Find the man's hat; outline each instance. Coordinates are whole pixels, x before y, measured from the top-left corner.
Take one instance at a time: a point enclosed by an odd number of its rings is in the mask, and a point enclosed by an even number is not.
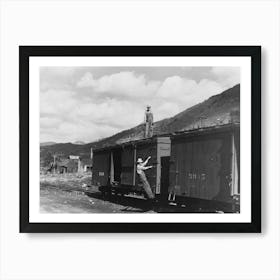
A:
[[[137,163],[143,163],[143,162],[142,158],[138,158]]]

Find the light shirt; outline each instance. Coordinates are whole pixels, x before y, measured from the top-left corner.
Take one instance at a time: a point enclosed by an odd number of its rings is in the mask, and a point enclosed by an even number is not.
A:
[[[144,122],[147,123],[153,123],[153,113],[150,111],[146,111],[145,114]]]
[[[145,166],[144,166],[141,164],[137,164],[137,174],[140,174],[138,175],[143,174],[144,174],[144,170],[146,169]]]

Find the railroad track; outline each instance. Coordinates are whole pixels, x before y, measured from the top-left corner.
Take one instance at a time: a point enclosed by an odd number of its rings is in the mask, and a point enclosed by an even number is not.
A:
[[[86,194],[87,193],[98,193],[98,191],[94,191],[87,188],[89,187],[81,188],[83,187],[65,187],[50,185],[45,185],[47,186],[43,186],[42,188],[49,189],[53,189],[58,191],[73,192],[78,192]]]
[[[93,187],[86,186],[88,187],[69,187],[61,186],[47,185],[42,188],[51,189],[57,191],[61,191],[70,193],[74,193],[77,195],[86,195],[90,197],[101,200],[106,201],[113,203],[121,204],[124,206],[129,206],[137,208],[147,208],[148,201],[145,198],[132,195],[118,196],[120,195],[115,194],[108,197],[103,195],[102,193],[97,190],[89,189]],[[163,203],[161,202],[156,203],[156,207],[160,211],[155,211],[158,212],[168,213],[171,212],[178,212],[195,213],[199,212],[222,213],[222,211],[213,210],[207,209],[203,207],[194,207],[190,204],[182,204],[184,205],[179,204],[179,205],[173,202],[167,202]]]

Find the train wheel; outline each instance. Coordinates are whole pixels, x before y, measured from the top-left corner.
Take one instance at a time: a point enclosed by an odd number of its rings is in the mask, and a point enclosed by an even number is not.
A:
[[[112,192],[110,188],[106,193],[106,197],[110,199],[112,195]]]
[[[177,206],[178,207],[182,207],[182,203],[177,201],[178,202],[175,202]]]

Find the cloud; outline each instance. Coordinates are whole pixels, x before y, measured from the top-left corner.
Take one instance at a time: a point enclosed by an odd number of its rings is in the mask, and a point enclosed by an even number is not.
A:
[[[42,67],[40,69],[42,75],[47,75],[57,77],[67,77],[73,75],[76,69],[74,68],[76,67],[65,67],[57,66],[59,67],[50,66],[52,67],[46,66]]]
[[[46,129],[42,130],[40,135],[41,137],[41,142],[45,141],[49,141],[51,139],[57,142],[74,142],[80,140],[84,140],[82,141],[88,142],[92,141],[94,136],[94,140],[103,137],[109,136],[113,134],[118,132],[117,128],[106,125],[101,125],[90,122],[81,122],[77,123],[73,122],[61,122],[59,128],[50,130]],[[52,134],[50,133],[55,133],[55,139],[50,137]]]
[[[164,117],[169,117],[173,113],[178,113],[180,109],[184,109],[204,100],[214,94],[221,92],[225,88],[215,81],[207,79],[202,79],[198,82],[195,80],[186,78],[179,76],[170,76],[163,80],[150,80],[144,75],[138,75],[135,73],[126,71],[103,76],[95,80],[91,72],[86,72],[77,83],[77,88],[83,89],[87,89],[87,93],[83,97],[89,97],[95,102],[107,102],[111,99],[123,101],[125,100],[131,102],[130,104],[135,108],[141,105],[143,111],[143,106],[150,104],[155,108],[154,112],[159,113],[164,111],[159,111],[159,106],[163,108],[168,106],[174,108]],[[179,104],[175,106],[174,101]],[[162,113],[157,115],[162,117]],[[175,107],[178,110],[175,112]]]
[[[106,75],[101,77],[95,80],[93,76],[89,71],[77,82],[77,87],[80,88],[89,87],[93,89],[92,93],[99,95],[107,93],[107,97],[109,96],[120,99],[124,97],[129,98],[140,99],[152,95],[157,89],[160,85],[160,81],[148,81],[144,75],[137,75],[133,72],[121,72],[110,75]]]
[[[59,126],[61,122],[62,121],[58,118],[54,117],[41,117],[40,120],[40,129],[42,130],[46,130],[55,128],[59,127]]]
[[[80,140],[89,142],[98,139],[109,136],[122,130],[133,127],[143,122],[145,106],[151,104],[155,121],[172,116],[234,85],[239,82],[239,68],[219,67],[208,68],[196,73],[196,79],[188,78],[183,69],[184,73],[173,75],[160,79],[149,79],[149,74],[133,71],[119,71],[110,74],[102,75],[97,78],[87,69],[74,75],[75,69],[64,69],[55,67],[52,73],[51,69],[44,70],[49,72],[46,77],[56,77],[52,80],[41,78],[41,82],[48,82],[48,88],[41,88],[40,97],[40,114],[41,141],[50,141],[69,142]],[[197,76],[202,72],[200,80]]]
[[[154,110],[153,110],[155,114],[155,120],[160,120],[169,117],[173,116],[179,112],[180,112],[180,107],[178,104],[170,102],[165,102],[158,106],[153,106]]]
[[[177,76],[167,78],[163,83],[157,92],[157,96],[166,100],[175,101],[179,104],[179,108],[186,108],[191,106],[206,99],[212,95],[220,92],[224,89],[217,82],[206,79],[204,79],[198,82],[188,79]]]
[[[124,129],[133,126],[143,120],[139,118],[140,114],[142,118],[142,113],[143,109],[141,105],[139,106],[136,105],[132,106],[131,102],[124,100],[108,99],[107,101],[99,104],[91,103],[92,104],[86,103],[81,104],[71,113],[78,119],[86,121],[90,121],[101,125],[105,125],[109,124],[112,126]]]
[[[192,93],[192,91],[196,85],[196,83],[194,80],[190,80],[182,78],[178,76],[172,76],[174,77],[169,77],[165,79],[158,91],[157,94],[159,97],[168,98],[168,99],[173,98],[179,98],[179,99],[183,98]]]
[[[62,90],[48,90],[44,92],[41,92],[40,97],[40,112],[41,116],[48,115],[56,115],[61,116],[69,114],[78,104],[77,103],[73,97],[76,93],[72,91]]]
[[[76,71],[76,67],[55,67],[51,66],[53,67],[40,67],[40,89],[41,91],[45,91],[49,89],[70,89],[71,87],[71,81]]]
[[[240,67],[213,67],[211,71],[214,75],[219,83],[220,84],[226,89],[240,83]]]
[[[126,129],[140,123],[143,119],[143,107],[139,104],[135,106],[131,106],[131,102],[124,100],[120,100],[108,98],[106,101],[99,103],[89,102],[84,99],[79,100],[76,97],[78,93],[73,91],[55,90],[50,90],[41,93],[40,104],[40,126],[42,141],[46,141],[53,140],[53,135],[57,140],[55,141],[71,142],[73,139],[78,140],[91,141],[98,138],[109,136],[121,130]]]

